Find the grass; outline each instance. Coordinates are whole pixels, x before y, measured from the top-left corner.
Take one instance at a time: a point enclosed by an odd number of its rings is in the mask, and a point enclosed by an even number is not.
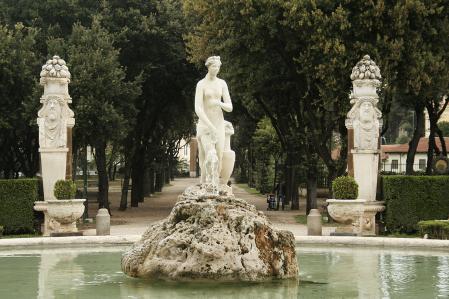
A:
[[[264,195],[260,193],[257,189],[250,187],[246,184],[244,183],[240,183],[238,184],[234,184],[237,186],[243,189],[247,192],[251,194],[256,195],[264,196]]]
[[[322,226],[331,227],[346,226],[343,224],[337,223],[335,222],[329,223],[325,217],[322,217]],[[305,215],[297,215],[295,216],[294,217],[296,222],[299,224],[307,225],[307,216]]]
[[[407,234],[405,233],[392,232],[385,235],[380,236],[383,237],[400,238],[421,238],[421,237],[418,232],[414,233]]]

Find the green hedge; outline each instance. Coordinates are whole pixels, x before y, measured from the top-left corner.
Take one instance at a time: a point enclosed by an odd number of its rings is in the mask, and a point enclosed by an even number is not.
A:
[[[419,231],[421,236],[423,236],[427,234],[429,239],[449,239],[449,221],[447,220],[429,220],[427,221],[422,221],[418,222]]]
[[[0,180],[0,226],[4,226],[4,234],[11,234],[33,232],[34,217],[34,213],[33,209],[34,201],[38,200],[38,179],[16,179],[14,180]]]
[[[437,220],[448,219],[449,213],[449,176],[412,176],[397,175],[393,176],[382,176],[383,188],[383,196],[386,203],[386,225],[388,230],[394,232],[416,232],[418,229],[417,222],[425,220]]]

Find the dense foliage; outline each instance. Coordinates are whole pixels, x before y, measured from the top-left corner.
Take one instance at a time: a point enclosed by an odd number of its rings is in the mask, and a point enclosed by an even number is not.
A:
[[[0,226],[3,226],[4,234],[11,234],[33,232],[34,230],[34,215],[33,206],[35,201],[38,200],[38,179],[15,179],[13,180],[0,180]]]
[[[346,114],[350,107],[348,96],[351,86],[349,75],[352,67],[363,55],[369,54],[379,66],[383,76],[379,104],[383,114],[383,134],[388,130],[392,103],[415,112],[407,162],[407,173],[411,173],[418,140],[423,135],[424,109],[429,113],[431,136],[443,136],[443,131],[437,123],[444,105],[448,103],[449,68],[449,0],[366,1],[262,0],[207,0],[59,1],[1,0],[0,9],[0,177],[34,176],[39,171],[36,116],[42,90],[37,84],[39,66],[56,53],[66,60],[73,76],[70,88],[76,120],[73,135],[74,170],[79,163],[86,165],[87,146],[93,147],[99,180],[98,205],[108,207],[108,179],[114,178],[118,164],[124,178],[120,209],[127,209],[128,189],[132,180],[131,206],[137,206],[148,193],[159,191],[173,176],[178,150],[194,133],[193,92],[196,81],[205,73],[204,60],[211,55],[222,55],[223,66],[220,76],[228,82],[235,109],[230,118],[237,130],[232,142],[236,155],[236,178],[258,188],[261,192],[270,192],[278,182],[285,186],[286,200],[294,210],[299,208],[298,185],[307,184],[307,210],[316,206],[316,188],[321,177],[325,176],[328,182],[345,172],[347,148]],[[428,158],[428,174],[434,155],[445,154],[447,149],[436,147],[431,138]]]
[[[430,239],[449,239],[449,220],[429,220],[425,221],[422,221],[418,222],[418,224],[419,232],[422,237],[426,235]]]
[[[334,179],[332,183],[332,187],[333,197],[336,199],[356,199],[358,195],[358,185],[354,178],[349,176],[342,176],[335,179]]]
[[[447,219],[449,212],[449,202],[448,198],[449,190],[449,176],[408,176],[398,175],[396,176],[384,176],[382,180],[383,182],[383,196],[386,203],[386,226],[389,231],[413,232],[418,229],[418,222],[424,220]]]
[[[54,196],[58,199],[74,199],[76,194],[77,188],[76,184],[71,180],[59,180],[55,182],[54,189]]]
[[[116,169],[120,163],[125,178],[121,208],[126,209],[129,181],[132,177],[132,205],[136,207],[146,194],[158,190],[173,177],[172,171],[175,167],[177,151],[181,145],[181,138],[188,140],[193,130],[193,88],[198,75],[194,67],[187,62],[183,36],[185,29],[180,0],[154,1],[27,1],[0,1],[0,120],[0,177],[34,176],[39,171],[36,117],[42,90],[37,84],[41,65],[50,57],[57,54],[65,59],[72,74],[69,91],[73,99],[72,108],[75,113],[76,123],[73,134],[74,174],[80,165],[86,168],[87,145],[93,148],[99,182],[98,200],[100,207],[109,207],[108,193],[110,176],[115,177]]]

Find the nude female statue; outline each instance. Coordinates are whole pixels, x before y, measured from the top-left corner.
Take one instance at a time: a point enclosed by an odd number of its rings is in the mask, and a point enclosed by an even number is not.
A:
[[[222,159],[225,146],[225,123],[222,111],[231,112],[233,108],[227,85],[225,81],[217,77],[221,65],[220,56],[212,56],[207,59],[205,64],[208,69],[207,75],[197,83],[195,97],[195,111],[199,119],[197,125],[197,137],[199,152],[199,162],[201,170],[201,183],[211,183],[218,186],[218,180],[222,167]]]

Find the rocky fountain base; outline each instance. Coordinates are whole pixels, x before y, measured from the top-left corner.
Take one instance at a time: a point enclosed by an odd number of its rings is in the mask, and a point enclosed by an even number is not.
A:
[[[221,191],[217,196],[207,195],[200,185],[188,187],[182,194],[167,218],[151,226],[143,235],[140,241],[136,242],[122,257],[122,271],[130,276],[155,279],[176,280],[209,280],[232,281],[260,281],[275,278],[295,278],[299,275],[295,251],[294,237],[291,232],[274,230],[263,212],[258,212],[255,207],[225,191]]]

